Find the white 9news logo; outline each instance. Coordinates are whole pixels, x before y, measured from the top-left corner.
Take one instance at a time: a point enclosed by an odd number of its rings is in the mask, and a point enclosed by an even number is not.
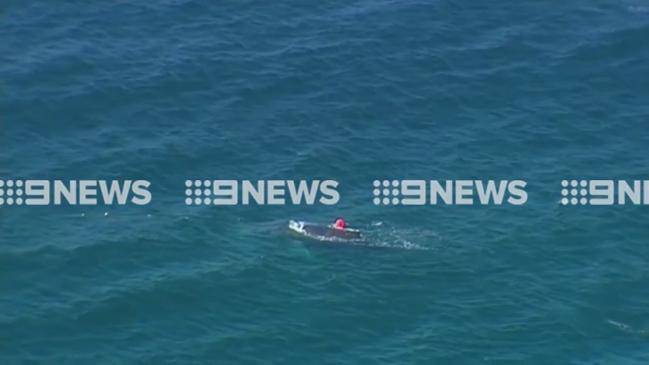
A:
[[[436,205],[502,205],[506,203],[512,205],[522,205],[526,203],[529,197],[525,189],[527,183],[522,180],[501,180],[497,181],[491,180],[447,180],[443,181],[433,180],[373,180],[373,205],[402,205],[407,206]]]
[[[574,205],[608,206],[615,205],[649,205],[649,180],[635,180],[631,181],[621,180],[587,180],[583,179],[577,180],[563,180],[561,183],[561,198],[560,202],[562,206]]]
[[[144,180],[70,180],[66,181],[60,180],[11,180],[0,180],[0,206],[19,206],[76,205],[125,205],[129,204],[140,205],[146,205],[150,203],[153,197],[149,189],[151,182]]]

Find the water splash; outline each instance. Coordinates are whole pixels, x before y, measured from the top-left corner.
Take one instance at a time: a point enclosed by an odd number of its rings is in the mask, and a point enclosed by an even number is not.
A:
[[[435,231],[419,228],[414,228],[410,229],[394,227],[381,221],[377,222],[373,222],[367,225],[358,227],[361,231],[363,236],[361,240],[353,239],[343,239],[336,237],[329,237],[310,234],[303,232],[298,232],[301,236],[322,242],[337,243],[362,246],[380,248],[384,248],[410,250],[434,250],[438,247],[437,243],[441,242],[441,238]]]
[[[636,335],[645,336],[649,336],[649,329],[636,329],[624,323],[608,319],[607,323],[623,332]]]

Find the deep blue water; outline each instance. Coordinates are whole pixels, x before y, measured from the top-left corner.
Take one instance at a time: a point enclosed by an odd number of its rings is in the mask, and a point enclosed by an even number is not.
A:
[[[282,1],[4,1],[0,6],[0,179],[144,179],[152,181],[153,203],[142,207],[0,207],[0,364],[200,364],[645,364],[649,362],[649,208],[642,206],[580,207],[558,205],[562,178],[649,179],[649,4],[642,0],[507,1]],[[183,181],[196,178],[257,179],[334,179],[340,182],[341,202],[335,206],[185,207]],[[372,205],[372,181],[385,178],[434,179],[524,179],[530,199],[524,206],[446,206],[388,207]],[[327,222],[340,214],[369,233],[372,246],[314,243],[291,235],[284,228],[290,218]]]

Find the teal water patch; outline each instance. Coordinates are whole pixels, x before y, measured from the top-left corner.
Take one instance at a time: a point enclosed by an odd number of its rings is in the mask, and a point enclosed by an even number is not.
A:
[[[356,1],[257,3],[235,1],[87,2],[6,2],[1,11],[3,36],[0,45],[0,177],[52,179],[144,179],[152,181],[153,203],[142,207],[1,207],[0,217],[0,363],[124,363],[323,364],[398,363],[646,364],[649,293],[647,210],[643,206],[564,207],[559,204],[561,179],[647,179],[647,96],[649,18],[642,0],[525,3],[513,1],[476,3]],[[187,207],[183,202],[186,178],[261,179],[333,179],[340,182],[341,202],[334,206]],[[377,206],[372,203],[372,181],[382,179],[525,179],[530,200],[523,206]],[[288,233],[289,219],[328,222],[341,215],[366,234],[368,245],[335,245],[301,240]]]

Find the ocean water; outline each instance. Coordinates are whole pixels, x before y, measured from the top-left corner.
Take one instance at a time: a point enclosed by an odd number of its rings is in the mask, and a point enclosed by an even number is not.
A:
[[[98,206],[0,207],[0,364],[647,364],[649,360],[649,212],[647,206],[560,206],[561,179],[649,179],[649,3],[643,0],[506,1],[216,1],[4,1],[0,6],[0,179],[144,179],[152,182],[153,201],[148,206]],[[191,179],[333,179],[340,182],[338,205],[200,207],[184,205],[184,180]],[[372,181],[382,179],[524,179],[529,201],[524,206],[377,206],[372,203]],[[365,231],[371,245],[316,243],[290,235],[285,228],[289,218],[327,222],[340,214]]]

